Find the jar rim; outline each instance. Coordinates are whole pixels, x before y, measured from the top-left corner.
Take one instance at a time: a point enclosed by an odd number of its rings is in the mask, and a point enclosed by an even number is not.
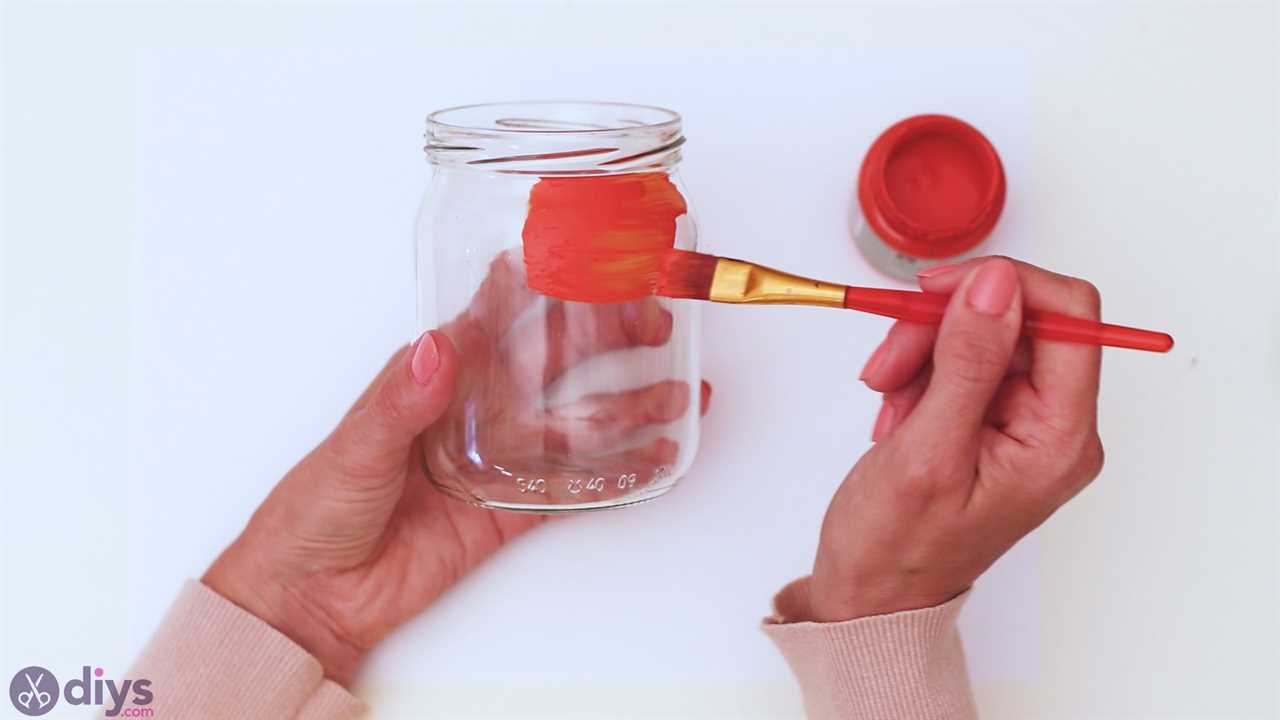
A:
[[[526,100],[477,103],[449,107],[430,112],[427,117],[428,125],[452,130],[521,135],[605,134],[619,131],[660,130],[681,124],[680,113],[663,107],[636,103],[606,101],[558,100]],[[652,120],[618,120],[606,126],[591,127],[582,123],[577,127],[534,126],[535,123],[555,124],[556,120],[518,117],[497,118],[489,123],[450,121],[453,115],[472,113],[479,115],[487,111],[497,114],[503,110],[531,109],[536,107],[566,109],[592,108],[599,110],[610,110],[651,113],[661,118]],[[569,124],[573,121],[558,121]]]
[[[432,165],[510,174],[543,175],[589,175],[668,170],[680,161],[680,148],[684,142],[681,116],[675,111],[655,106],[617,102],[555,100],[471,104],[438,110],[427,115],[425,151]]]

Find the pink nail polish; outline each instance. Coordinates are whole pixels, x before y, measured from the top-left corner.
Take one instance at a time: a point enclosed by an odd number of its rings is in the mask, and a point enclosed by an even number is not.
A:
[[[878,442],[882,437],[888,433],[896,414],[895,408],[887,402],[883,402],[874,424],[871,437],[872,442]]]
[[[1004,260],[992,260],[982,264],[975,273],[967,291],[966,300],[969,306],[979,313],[998,316],[1003,315],[1010,305],[1018,284],[1016,271],[1012,264]]]
[[[440,363],[440,359],[437,345],[430,331],[422,333],[416,342],[411,363],[411,373],[414,380],[421,385],[428,384],[438,368]]]
[[[960,262],[934,265],[920,270],[916,273],[916,277],[925,279],[939,277],[955,271],[961,266]]]
[[[887,352],[887,341],[883,341],[873,352],[866,362],[859,375],[859,380],[865,381],[867,378],[875,373],[883,363]]]

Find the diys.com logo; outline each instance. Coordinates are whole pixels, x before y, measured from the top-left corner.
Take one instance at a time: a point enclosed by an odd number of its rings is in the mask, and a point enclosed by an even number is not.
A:
[[[104,670],[100,667],[92,669],[83,665],[80,677],[71,679],[61,686],[52,671],[39,666],[31,666],[21,669],[14,675],[9,687],[9,696],[14,707],[25,716],[41,716],[51,711],[61,700],[69,705],[103,706],[105,717],[154,718],[154,710],[150,706],[154,699],[150,679],[123,680],[118,683],[114,680],[103,678]]]

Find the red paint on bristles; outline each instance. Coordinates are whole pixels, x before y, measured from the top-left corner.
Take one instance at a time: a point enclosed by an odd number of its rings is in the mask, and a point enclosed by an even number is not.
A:
[[[708,299],[719,258],[715,256],[671,248],[664,252],[654,284],[654,294],[661,296],[675,298]]]
[[[529,210],[522,233],[528,287],[544,294],[566,300],[603,303],[630,301],[649,296],[664,252],[674,246],[677,218],[687,212],[686,200],[664,172],[596,176],[540,178],[530,191]]]

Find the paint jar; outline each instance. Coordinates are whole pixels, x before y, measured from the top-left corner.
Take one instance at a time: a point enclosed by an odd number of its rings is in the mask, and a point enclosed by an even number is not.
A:
[[[1001,214],[1005,198],[1005,175],[998,153],[985,136],[974,127],[954,117],[942,115],[920,115],[905,119],[889,127],[874,141],[863,160],[859,174],[853,228],[854,241],[872,266],[891,277],[911,282],[918,271],[932,265],[951,263],[979,253],[977,246],[990,234]]]
[[[522,240],[534,188],[610,177],[620,184],[660,182],[681,199],[688,197],[676,173],[683,139],[679,114],[665,109],[619,103],[525,102],[467,106],[438,111],[428,117],[425,149],[433,171],[416,229],[419,323],[422,328],[440,327],[459,350],[461,366],[455,397],[445,416],[424,434],[421,444],[424,474],[437,488],[460,500],[495,509],[537,512],[561,512],[617,507],[653,499],[669,491],[689,467],[697,448],[702,397],[698,351],[698,304],[651,297],[614,302],[584,302],[546,297],[528,287]],[[601,233],[625,230],[630,220],[625,202],[607,211],[591,199],[559,209],[565,223],[592,222]],[[690,212],[674,218],[674,246],[694,250],[697,229]]]

